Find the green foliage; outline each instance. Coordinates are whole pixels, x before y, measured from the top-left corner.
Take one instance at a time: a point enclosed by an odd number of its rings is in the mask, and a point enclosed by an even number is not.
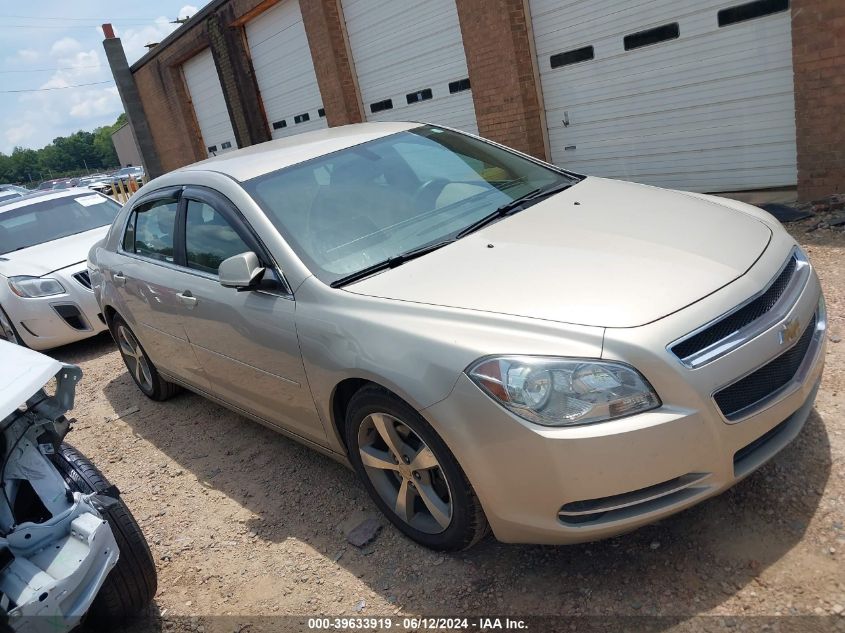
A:
[[[78,131],[66,137],[58,137],[50,144],[38,150],[15,147],[10,156],[0,152],[0,183],[20,183],[26,185],[48,179],[79,175],[91,171],[114,169],[119,163],[110,135],[126,122],[126,114],[121,114],[113,125],[99,127],[92,131]]]

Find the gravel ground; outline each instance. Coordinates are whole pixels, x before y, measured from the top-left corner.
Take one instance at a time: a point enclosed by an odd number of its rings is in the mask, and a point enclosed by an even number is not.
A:
[[[186,616],[177,629],[214,630],[214,615],[231,615],[226,631],[258,630],[252,625],[238,623],[248,616],[273,614],[370,616],[415,614],[624,615],[677,616],[658,628],[682,627],[697,615],[826,615],[812,620],[832,629],[845,629],[845,601],[845,419],[845,326],[845,233],[837,228],[813,228],[818,221],[811,219],[789,228],[810,254],[825,287],[830,319],[827,367],[815,409],[800,437],[773,461],[728,492],[676,516],[623,537],[585,545],[561,547],[503,545],[489,537],[470,552],[443,556],[414,545],[388,524],[374,542],[360,551],[347,543],[342,530],[375,509],[350,470],[263,427],[190,393],[161,404],[146,400],[133,384],[107,335],[54,351],[54,357],[81,365],[85,374],[78,391],[75,428],[67,439],[90,457],[120,489],[147,536],[158,565],[159,589],[152,611],[167,618]],[[750,619],[726,624],[747,630]]]

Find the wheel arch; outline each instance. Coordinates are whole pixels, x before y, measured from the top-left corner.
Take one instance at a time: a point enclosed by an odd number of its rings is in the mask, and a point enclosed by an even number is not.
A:
[[[343,379],[335,386],[331,393],[329,408],[332,428],[336,435],[338,441],[348,455],[348,447],[346,442],[345,421],[350,401],[361,389],[368,387],[375,387],[400,400],[422,415],[421,407],[411,398],[396,389],[386,385],[384,381],[371,377],[354,376]]]

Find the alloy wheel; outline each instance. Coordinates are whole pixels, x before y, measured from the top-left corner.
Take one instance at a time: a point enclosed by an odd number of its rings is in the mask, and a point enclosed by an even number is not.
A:
[[[149,392],[153,390],[153,383],[149,363],[140,345],[134,335],[128,328],[121,324],[117,328],[117,336],[119,348],[123,356],[129,371],[130,371],[143,391]]]
[[[358,431],[358,448],[364,469],[374,488],[385,503],[403,521],[419,531],[430,534],[438,534],[446,530],[451,523],[453,511],[453,500],[449,485],[442,468],[434,453],[418,434],[400,420],[385,413],[372,413],[363,420]]]
[[[16,333],[10,321],[4,311],[0,308],[0,338],[1,338],[15,344],[22,344]]]

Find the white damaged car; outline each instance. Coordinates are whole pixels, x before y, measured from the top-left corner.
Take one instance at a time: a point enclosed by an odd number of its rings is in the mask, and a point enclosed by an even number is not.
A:
[[[0,338],[38,350],[45,350],[87,338],[107,330],[92,290],[85,261],[89,249],[105,236],[121,205],[112,199],[88,189],[75,188],[28,195],[0,203]]]
[[[0,542],[0,630],[33,633],[70,631],[84,620],[110,631],[149,604],[155,594],[157,582],[154,562],[143,534],[115,488],[84,456],[63,441],[72,421],[63,414],[73,407],[75,386],[82,374],[79,368],[0,340]]]

